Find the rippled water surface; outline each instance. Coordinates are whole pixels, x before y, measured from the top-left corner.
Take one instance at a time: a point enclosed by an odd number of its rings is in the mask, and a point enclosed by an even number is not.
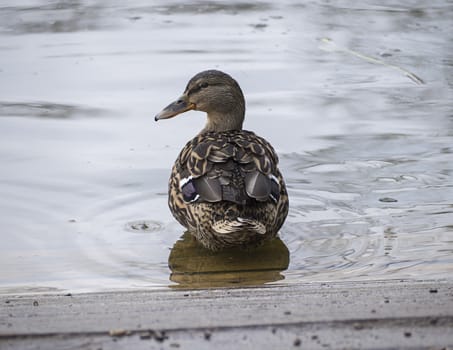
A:
[[[453,1],[362,1],[352,7],[349,1],[278,2],[208,1],[61,1],[25,0],[0,3],[0,293],[109,290],[138,288],[201,287],[320,281],[398,279],[453,279],[453,21]],[[191,112],[171,120],[154,123],[153,116],[182,92],[188,79],[200,70],[219,68],[233,75],[240,82],[247,99],[246,127],[267,138],[277,149],[290,194],[290,213],[278,239],[252,252],[230,251],[214,254],[199,247],[173,218],[167,207],[167,182],[171,166],[183,144],[204,125],[203,113]]]

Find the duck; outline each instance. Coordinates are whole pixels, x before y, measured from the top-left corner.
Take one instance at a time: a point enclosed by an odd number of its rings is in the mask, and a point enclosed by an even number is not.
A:
[[[209,250],[216,251],[236,247],[255,247],[276,237],[288,214],[289,202],[285,181],[278,167],[278,156],[271,144],[253,132],[243,129],[245,114],[245,98],[239,84],[228,74],[218,70],[206,70],[197,74],[190,79],[182,95],[155,116],[155,121],[172,118],[190,110],[201,111],[207,113],[207,120],[203,129],[183,147],[173,165],[168,185],[168,205],[173,216],[202,245]]]

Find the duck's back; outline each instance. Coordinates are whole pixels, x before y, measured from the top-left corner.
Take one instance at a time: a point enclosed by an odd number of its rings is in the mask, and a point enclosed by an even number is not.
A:
[[[250,235],[274,236],[286,218],[288,207],[288,199],[284,182],[278,168],[278,158],[272,146],[265,140],[252,132],[243,130],[212,132],[200,134],[186,144],[175,162],[169,184],[169,206],[175,218],[197,236],[200,241],[205,245],[201,236],[209,236],[209,240],[231,241],[233,246],[235,237],[240,231],[249,231]],[[252,242],[259,237],[253,237]],[[209,247],[216,249],[215,245]]]

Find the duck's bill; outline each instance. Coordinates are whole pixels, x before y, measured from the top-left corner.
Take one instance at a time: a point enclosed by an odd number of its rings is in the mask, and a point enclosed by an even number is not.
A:
[[[174,102],[170,104],[155,116],[155,121],[157,121],[163,119],[168,119],[185,112],[191,110],[195,109],[195,104],[191,103],[190,103],[183,97],[181,97],[181,98]]]

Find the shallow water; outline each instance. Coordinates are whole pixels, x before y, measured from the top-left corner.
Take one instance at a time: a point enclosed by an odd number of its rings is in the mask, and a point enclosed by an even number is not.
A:
[[[296,2],[201,1],[190,4],[180,1],[107,1],[82,0],[70,2],[28,0],[2,2],[0,9],[0,236],[0,293],[113,290],[118,289],[250,285],[320,281],[398,279],[453,279],[453,46],[453,1],[361,2],[355,8],[347,1]],[[216,255],[199,248],[189,237],[180,239],[184,231],[171,216],[166,204],[168,172],[181,147],[204,125],[203,113],[191,112],[169,121],[154,123],[153,115],[181,94],[189,77],[209,67],[227,71],[239,81],[247,98],[246,127],[267,138],[277,149],[290,194],[290,213],[279,240],[248,254],[232,251]],[[413,72],[423,83],[408,74]]]

